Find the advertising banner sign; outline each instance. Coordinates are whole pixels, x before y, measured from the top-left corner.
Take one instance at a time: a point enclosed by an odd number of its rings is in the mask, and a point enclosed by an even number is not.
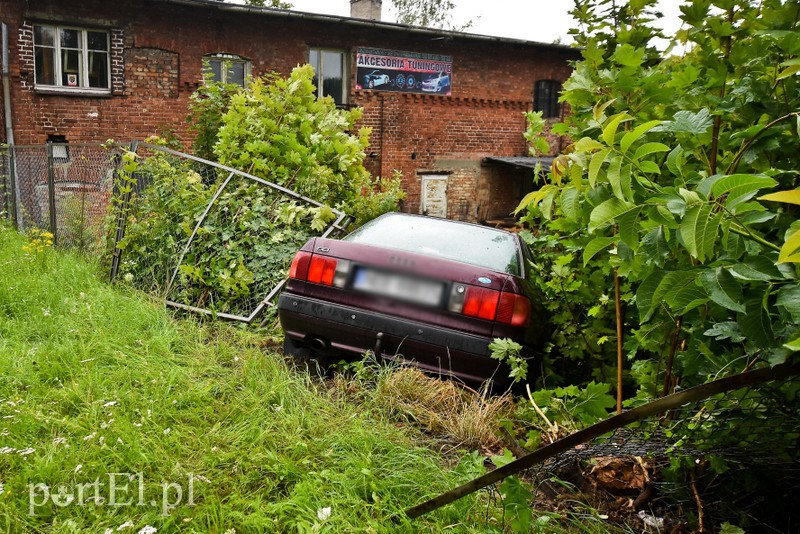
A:
[[[445,95],[451,95],[452,57],[448,56],[369,48],[357,48],[356,89],[360,89],[418,93],[429,93]]]

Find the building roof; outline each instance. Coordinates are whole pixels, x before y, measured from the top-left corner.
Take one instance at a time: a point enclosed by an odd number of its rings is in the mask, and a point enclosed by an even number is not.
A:
[[[496,162],[523,168],[534,168],[537,163],[541,163],[542,167],[546,168],[552,165],[554,158],[549,156],[541,157],[510,157],[490,156],[483,159],[488,162]]]
[[[308,20],[320,22],[333,22],[358,27],[367,27],[382,30],[391,30],[408,33],[414,33],[444,38],[456,38],[460,39],[527,46],[543,47],[578,53],[578,49],[568,45],[531,41],[518,39],[484,35],[407,25],[403,24],[333,15],[317,14],[291,10],[229,3],[221,0],[161,0],[169,4],[192,6],[223,11],[248,13],[258,15],[281,17],[297,20]]]

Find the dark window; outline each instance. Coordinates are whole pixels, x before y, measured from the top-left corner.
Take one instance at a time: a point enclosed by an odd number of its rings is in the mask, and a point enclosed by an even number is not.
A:
[[[214,54],[203,57],[203,69],[205,73],[210,73],[212,81],[230,84],[235,84],[243,87],[251,69],[250,62],[238,56],[229,54]]]
[[[534,90],[534,102],[533,107],[534,111],[541,111],[543,118],[551,118],[560,116],[560,106],[558,102],[559,94],[561,90],[561,83],[555,80],[540,80],[536,82]]]
[[[38,87],[49,86],[64,88],[110,90],[110,79],[109,36],[107,32],[45,25],[34,25],[34,48],[35,82]]]
[[[337,105],[346,104],[348,95],[346,51],[312,48],[309,52],[309,62],[314,69],[315,75],[313,82],[317,89],[317,97],[328,96],[333,98]]]

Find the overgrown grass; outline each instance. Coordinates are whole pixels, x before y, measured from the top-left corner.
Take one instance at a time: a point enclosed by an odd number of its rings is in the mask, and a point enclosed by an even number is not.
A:
[[[123,531],[137,532],[150,524],[161,532],[410,531],[487,531],[497,511],[479,496],[464,499],[416,522],[392,521],[406,508],[465,481],[479,469],[470,461],[450,470],[442,457],[418,444],[390,418],[371,408],[375,402],[353,403],[344,396],[320,394],[306,374],[289,370],[279,354],[260,349],[261,337],[229,325],[210,325],[173,317],[158,304],[103,283],[95,269],[79,258],[53,250],[24,254],[25,237],[0,226],[0,526],[2,531],[103,531],[129,524]],[[115,506],[111,502],[111,477],[115,477]]]

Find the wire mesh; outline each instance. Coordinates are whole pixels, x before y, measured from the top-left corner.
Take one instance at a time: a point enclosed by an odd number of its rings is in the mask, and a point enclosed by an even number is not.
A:
[[[757,532],[790,532],[800,524],[800,416],[800,377],[794,376],[783,382],[773,382],[720,394],[700,402],[688,404],[668,414],[625,427],[557,456],[528,472],[544,491],[552,487],[553,477],[569,485],[577,492],[594,493],[596,508],[604,506],[638,516],[651,531],[669,531],[679,527],[698,528],[698,522],[704,523],[705,531],[714,531],[726,522]],[[610,466],[616,486],[605,484],[593,476],[602,466]],[[624,484],[631,470],[639,469],[639,484]],[[642,502],[637,502],[649,486],[653,492]],[[627,465],[611,463],[608,459],[627,459]],[[604,494],[606,498],[596,499],[598,493]]]
[[[118,150],[97,144],[70,144],[50,143],[37,146],[13,146],[6,150],[3,167],[4,181],[7,185],[5,206],[15,211],[11,215],[21,232],[36,228],[52,232],[56,246],[78,249],[85,254],[98,254],[102,249],[105,236],[104,226],[111,195],[114,174],[119,162]]]
[[[294,192],[249,174],[162,147],[144,144],[139,146],[136,170],[119,190],[130,192],[119,211],[125,234],[117,241],[123,254],[116,274],[137,287],[163,296],[168,305],[223,318],[251,322],[263,311],[283,283],[292,257],[310,237],[324,235],[343,228],[344,214]]]

